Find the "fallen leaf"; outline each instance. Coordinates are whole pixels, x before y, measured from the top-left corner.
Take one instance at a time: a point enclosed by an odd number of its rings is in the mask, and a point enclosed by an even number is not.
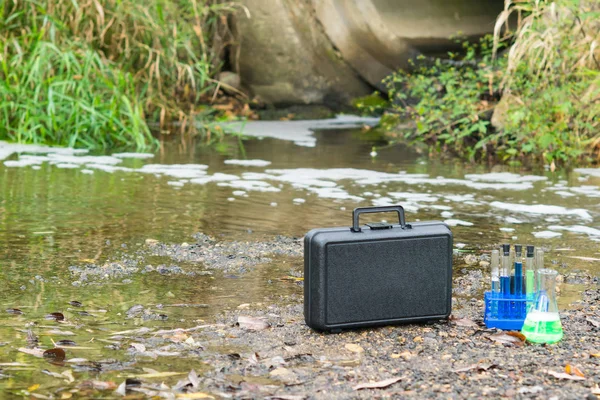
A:
[[[117,386],[115,382],[109,381],[102,381],[92,380],[90,381],[86,381],[82,382],[80,386],[85,387],[90,387],[94,389],[101,390],[112,390],[117,388]]]
[[[360,353],[364,352],[364,349],[360,346],[354,343],[349,343],[345,345],[345,348],[351,352]]]
[[[59,362],[64,361],[66,355],[64,350],[60,348],[52,348],[54,349],[49,349],[43,352],[43,356],[44,358]]]
[[[547,374],[548,374],[555,377],[559,379],[576,380],[585,380],[585,378],[576,375],[572,375],[562,372],[557,372],[549,370],[548,369]]]
[[[126,383],[124,380],[117,388],[115,391],[115,393],[121,395],[121,396],[125,396],[126,394]]]
[[[62,374],[50,371],[46,369],[45,369],[41,371],[43,373],[50,376],[61,379],[64,379],[64,377]]]
[[[5,310],[7,311],[6,312],[10,314],[19,315],[23,314],[23,313],[20,309],[14,308],[9,308]]]
[[[42,358],[44,354],[44,350],[43,349],[35,348],[31,349],[25,348],[19,348],[18,351],[35,356],[36,357]]]
[[[595,358],[600,358],[600,352],[598,353],[592,353],[591,352],[590,357]]]
[[[382,381],[370,383],[365,383],[357,385],[353,387],[354,390],[371,389],[386,388],[399,381],[403,378],[401,377],[395,377],[393,378],[387,379]]]
[[[30,393],[30,397],[31,396],[35,398],[47,400],[51,400],[52,398],[48,396],[37,393]]]
[[[69,392],[63,392],[61,395],[60,399],[63,400],[72,398],[73,394]]]
[[[45,317],[45,319],[49,320],[62,321],[65,319],[63,314],[58,312],[54,312],[54,313],[47,314]]]
[[[266,397],[266,399],[271,400],[303,400],[307,398],[309,396],[305,395],[276,395],[272,396]]]
[[[35,384],[31,386],[26,389],[30,392],[37,390],[40,386],[40,384]]]
[[[525,336],[518,332],[514,332],[500,332],[487,337],[491,340],[503,344],[513,345],[518,346],[524,346]]]
[[[451,315],[449,319],[451,321],[458,326],[471,327],[478,327],[478,324],[472,320],[467,318],[459,318],[452,315]]]
[[[493,368],[497,367],[497,364],[493,364],[489,363],[490,364],[474,364],[461,368],[454,370],[456,373],[469,371],[474,370],[478,371],[479,372],[486,371]]]
[[[214,399],[214,397],[208,394],[200,392],[195,392],[197,393],[185,393],[179,394],[178,393],[177,398],[191,399]]]
[[[73,375],[71,370],[67,370],[62,373],[62,376],[67,378],[67,382],[70,383],[74,382],[75,379]]]
[[[69,304],[75,307],[82,307],[82,303],[78,301],[70,301]]]
[[[188,375],[188,378],[194,388],[197,388],[199,385],[199,379],[196,372],[192,369]]]
[[[585,378],[585,376],[581,370],[577,367],[573,365],[569,364],[568,363],[565,367],[565,371],[567,374],[579,376],[583,378]]]
[[[269,323],[262,318],[257,318],[246,316],[239,316],[237,322],[240,327],[249,330],[262,330],[267,328],[270,326]]]
[[[75,333],[71,331],[55,330],[51,330],[44,333],[47,335],[51,335],[70,336],[75,336]]]

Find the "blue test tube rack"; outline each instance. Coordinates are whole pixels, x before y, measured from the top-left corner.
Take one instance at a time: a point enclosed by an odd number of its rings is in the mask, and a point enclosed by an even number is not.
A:
[[[521,330],[526,317],[528,306],[532,299],[528,299],[526,294],[505,294],[501,292],[493,293],[489,291],[484,294],[485,309],[484,320],[486,327],[491,328],[496,328],[506,330]]]

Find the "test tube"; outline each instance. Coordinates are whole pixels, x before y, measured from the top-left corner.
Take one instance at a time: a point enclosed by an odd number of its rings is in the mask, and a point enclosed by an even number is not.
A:
[[[491,308],[492,318],[498,318],[498,299],[500,296],[500,273],[499,269],[500,259],[500,255],[499,250],[492,250],[491,257],[491,304]]]
[[[535,261],[534,265],[535,269],[534,278],[534,293],[538,293],[536,292],[539,291],[539,279],[538,272],[540,269],[544,269],[544,251],[541,249],[537,249],[535,253]]]
[[[503,256],[502,257],[502,266],[500,274],[500,286],[501,294],[502,298],[506,299],[510,298],[510,278],[509,274],[511,261],[510,260],[510,244],[503,244],[502,247]],[[502,317],[509,317],[510,311],[510,303],[504,300],[501,304],[499,311],[502,315]]]
[[[534,251],[535,249],[533,245],[527,245],[526,251],[525,270],[525,293],[528,298],[533,296],[535,287],[534,281],[535,277],[534,258]]]
[[[523,245],[515,245],[515,250],[514,273],[514,294],[518,297],[522,295],[523,271],[522,247]]]

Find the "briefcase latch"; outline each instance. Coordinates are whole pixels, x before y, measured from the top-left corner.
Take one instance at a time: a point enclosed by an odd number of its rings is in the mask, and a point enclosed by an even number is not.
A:
[[[373,230],[392,229],[392,224],[382,222],[379,222],[375,223],[367,223],[366,225],[372,229]]]

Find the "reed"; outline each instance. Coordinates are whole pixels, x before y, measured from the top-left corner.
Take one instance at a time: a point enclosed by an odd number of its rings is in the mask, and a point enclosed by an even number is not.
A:
[[[386,81],[393,101],[392,114],[411,118],[415,123],[414,128],[399,132],[406,139],[427,142],[442,150],[448,150],[470,159],[488,158],[517,164],[525,162],[538,161],[549,163],[600,162],[600,2],[593,0],[559,0],[552,2],[537,0],[506,1],[505,9],[498,18],[493,36],[484,38],[478,43],[464,43],[465,51],[460,54],[450,54],[450,60],[416,60],[414,70],[410,72],[399,71]]]
[[[236,9],[235,3],[212,0],[149,0],[142,2],[131,0],[39,0],[7,0],[0,3],[0,138],[33,143],[46,143],[93,148],[120,146],[142,148],[154,145],[156,141],[150,133],[148,122],[158,122],[162,130],[176,122],[179,130],[193,132],[198,119],[207,114],[198,112],[200,100],[217,87],[215,77],[220,67],[223,51],[233,37],[227,28],[227,15]]]

